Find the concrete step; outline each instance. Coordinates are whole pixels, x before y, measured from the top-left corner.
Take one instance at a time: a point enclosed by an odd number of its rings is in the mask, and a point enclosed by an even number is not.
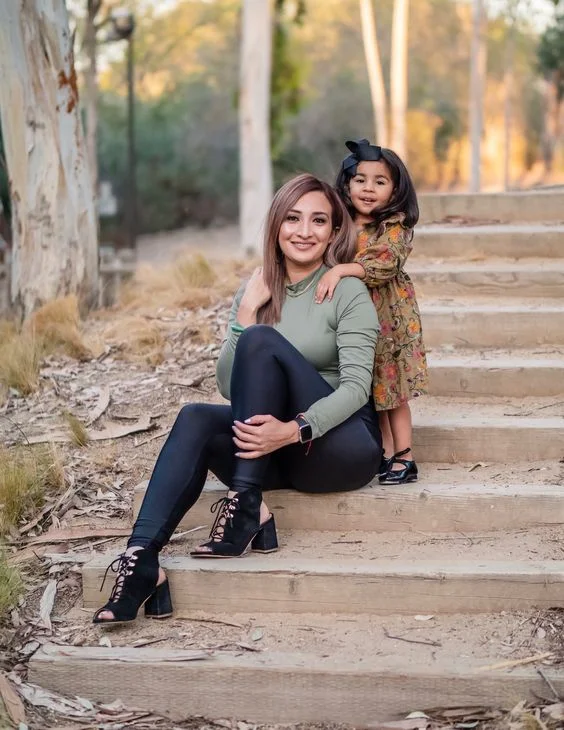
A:
[[[536,354],[531,352],[510,353],[502,351],[475,352],[477,351],[455,352],[437,349],[428,353],[430,384],[430,394],[441,396],[484,396],[489,395],[499,397],[547,396],[564,395],[564,351],[548,352]]]
[[[485,296],[498,295],[502,296],[559,298],[564,296],[564,258],[562,259],[527,260],[513,261],[489,259],[484,261],[416,260],[408,263],[407,269],[414,281],[418,296],[426,297],[465,296]]]
[[[447,541],[427,540],[424,545],[411,544],[404,549],[410,558],[380,558],[385,542],[381,536],[366,533],[338,534],[309,532],[282,536],[282,550],[269,556],[250,554],[241,559],[196,559],[184,556],[191,545],[174,546],[184,554],[162,558],[161,563],[169,578],[175,610],[181,613],[196,610],[214,614],[226,611],[251,613],[408,615],[421,614],[483,613],[564,607],[564,560],[491,560],[492,555],[501,557],[509,540],[517,555],[560,553],[558,539],[561,529],[555,527],[552,546],[547,544],[541,531],[533,537],[527,531],[511,537],[506,534],[479,542],[467,536],[460,542],[447,535]],[[85,608],[95,609],[104,603],[113,587],[108,580],[100,592],[105,571],[114,558],[113,554],[97,556],[83,566],[83,598]],[[413,559],[418,554],[436,554],[436,559]],[[392,549],[399,550],[406,543],[397,538]],[[451,559],[455,549],[467,559]],[[190,540],[191,544],[201,542],[203,536]]]
[[[426,194],[419,196],[422,222],[442,221],[449,218],[461,218],[466,220],[520,222],[536,221],[541,222],[564,222],[564,189],[552,189],[554,190],[509,192],[498,193]]]
[[[564,485],[497,485],[493,483],[469,483],[467,470],[461,473],[448,472],[448,483],[434,484],[424,480],[419,483],[392,487],[380,486],[376,479],[373,484],[353,492],[318,495],[299,493],[289,489],[265,493],[270,509],[275,513],[278,529],[285,529],[349,532],[353,530],[371,532],[469,532],[497,530],[512,530],[520,528],[564,524]],[[210,476],[201,497],[180,523],[179,530],[188,530],[205,525],[211,527],[211,505],[225,493],[226,487]],[[143,481],[134,491],[134,516],[138,513],[148,483]]]
[[[119,699],[126,705],[161,714],[178,722],[198,715],[213,720],[231,718],[248,722],[296,725],[300,723],[343,723],[348,726],[373,727],[375,722],[397,719],[414,710],[424,711],[439,707],[514,707],[519,700],[534,700],[545,695],[547,679],[560,695],[564,694],[564,671],[554,667],[543,667],[544,680],[533,666],[514,669],[478,670],[485,664],[468,658],[468,644],[451,648],[451,653],[440,660],[435,659],[436,648],[421,646],[417,657],[398,656],[396,651],[382,656],[382,641],[388,641],[381,633],[371,654],[357,657],[353,651],[344,656],[319,651],[223,651],[207,652],[150,647],[78,647],[46,644],[36,652],[29,665],[30,682],[63,694],[106,703]],[[401,646],[399,641],[389,641],[396,647]],[[446,642],[442,635],[439,648]]]
[[[493,257],[521,259],[538,258],[564,258],[564,225],[522,224],[524,225],[504,224],[502,225],[427,225],[416,228],[414,243],[414,255],[431,258],[486,259]]]
[[[531,299],[523,303],[516,303],[506,299],[457,299],[449,300],[422,300],[421,308],[424,341],[428,347],[440,347],[448,345],[470,348],[532,348],[538,345],[553,345],[564,344],[564,302],[560,300],[545,300]]]
[[[545,402],[538,399],[486,399],[482,402],[461,399],[425,397],[411,401],[414,427],[414,447],[419,460],[423,462],[495,462],[506,465],[513,462],[559,460],[564,458],[564,418],[562,404],[549,399]]]

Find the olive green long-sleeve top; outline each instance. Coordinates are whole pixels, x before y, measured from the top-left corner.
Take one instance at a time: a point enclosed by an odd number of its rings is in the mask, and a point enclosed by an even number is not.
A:
[[[377,314],[365,285],[358,279],[351,277],[343,278],[336,287],[332,300],[318,304],[314,301],[317,282],[328,269],[323,266],[304,280],[286,287],[286,296],[282,309],[281,320],[273,326],[290,342],[335,390],[315,403],[303,414],[311,425],[314,439],[321,436],[344,421],[367,403],[371,390],[375,346],[379,328]],[[230,399],[230,380],[236,346],[240,334],[232,330],[231,325],[237,322],[237,314],[245,289],[243,284],[234,298],[226,336],[218,360],[216,374],[219,391],[225,398]]]

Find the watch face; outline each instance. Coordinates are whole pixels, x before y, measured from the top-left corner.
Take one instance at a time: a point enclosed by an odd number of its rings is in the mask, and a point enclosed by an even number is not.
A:
[[[302,443],[307,442],[312,440],[312,428],[310,424],[304,421],[300,427],[300,439]]]

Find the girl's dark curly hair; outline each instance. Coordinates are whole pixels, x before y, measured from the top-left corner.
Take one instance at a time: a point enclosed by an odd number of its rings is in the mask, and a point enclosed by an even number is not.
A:
[[[404,227],[413,228],[419,219],[419,208],[415,189],[409,173],[405,165],[399,156],[389,148],[381,148],[381,154],[380,159],[387,165],[393,184],[393,192],[389,202],[384,208],[373,211],[372,215],[376,225],[395,214],[400,213],[405,214]],[[358,164],[364,160],[356,158],[358,163],[350,167],[350,161],[354,154],[347,158],[344,162],[349,161],[347,168],[343,163],[336,179],[335,187],[354,221],[356,211],[351,202],[349,187],[351,178],[357,174]]]

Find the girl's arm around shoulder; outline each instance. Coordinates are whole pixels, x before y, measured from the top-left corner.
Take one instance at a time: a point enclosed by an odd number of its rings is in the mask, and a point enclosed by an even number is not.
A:
[[[411,243],[413,236],[413,229],[406,228],[397,220],[385,226],[383,233],[379,235],[374,234],[368,238],[366,245],[361,248],[355,260],[363,269],[365,274],[364,281],[368,287],[374,288],[394,278],[403,266],[411,250]]]
[[[347,264],[338,264],[325,273],[321,278],[317,286],[315,298],[316,303],[321,303],[327,297],[328,301],[332,300],[335,290],[342,278],[353,277],[357,279],[364,280],[365,276],[364,268],[359,264],[354,262]]]

